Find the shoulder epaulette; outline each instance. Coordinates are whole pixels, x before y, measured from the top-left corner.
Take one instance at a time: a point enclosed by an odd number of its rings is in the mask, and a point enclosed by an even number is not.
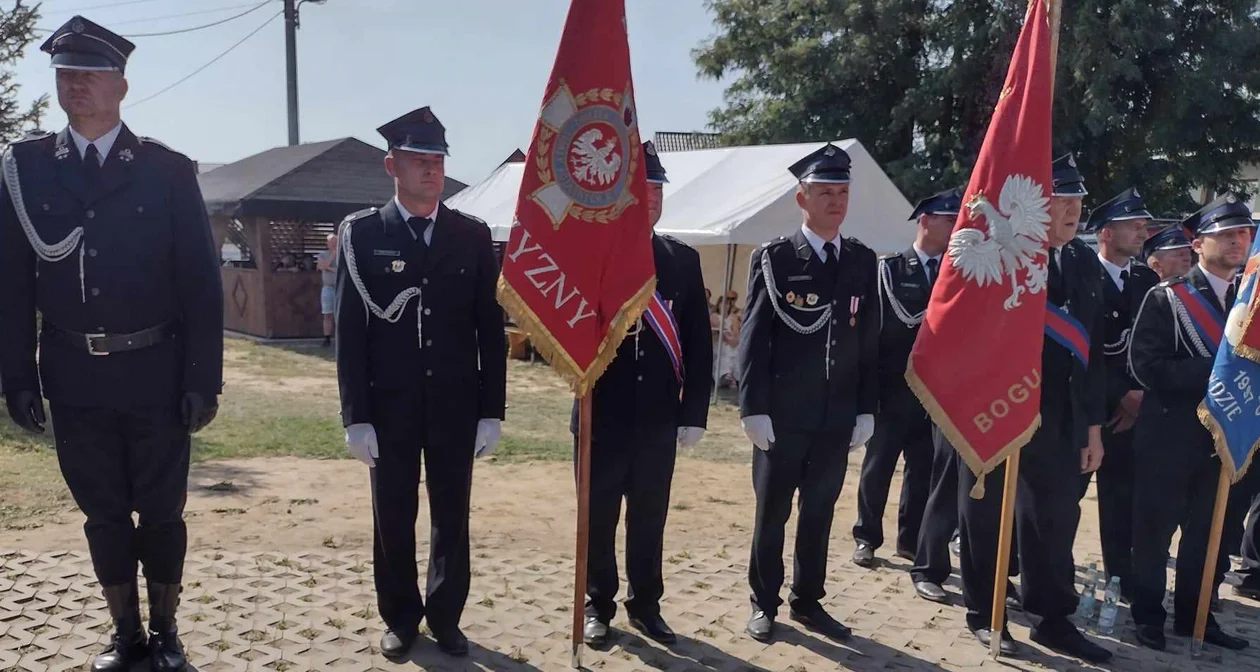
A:
[[[459,215],[475,222],[479,223],[483,225],[490,226],[484,220],[476,216],[460,210],[451,208],[451,211]]]
[[[1178,284],[1186,282],[1186,278],[1183,276],[1177,276],[1179,277],[1172,278],[1165,280],[1161,281],[1158,286],[1161,287],[1169,287],[1175,284]]]
[[[871,249],[859,239],[855,237],[845,237],[843,241],[851,243],[860,248]]]
[[[359,220],[375,214],[379,211],[377,207],[372,207],[351,213],[343,218],[343,223],[347,223]]]
[[[879,256],[880,261],[889,260],[895,258],[900,258],[904,256],[904,251],[900,251],[892,253],[886,254]]]
[[[162,142],[147,136],[137,136],[138,141],[144,144],[154,145],[174,154],[185,156],[185,155],[173,149]]]
[[[10,144],[24,143],[49,137],[55,135],[50,131],[43,131],[33,130],[28,132],[21,138]]]
[[[782,243],[788,241],[788,237],[784,236],[780,236],[777,238],[766,242],[761,245],[762,248],[768,248]]]

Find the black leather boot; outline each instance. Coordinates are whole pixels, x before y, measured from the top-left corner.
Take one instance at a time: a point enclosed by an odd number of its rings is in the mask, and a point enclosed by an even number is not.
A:
[[[148,589],[150,608],[149,641],[149,651],[150,669],[154,672],[184,672],[187,668],[187,662],[182,645],[178,638],[175,615],[181,589],[181,584],[165,584],[149,582]]]
[[[145,634],[141,627],[137,586],[135,581],[128,584],[105,587],[103,591],[109,613],[115,625],[115,630],[106,649],[93,659],[91,670],[95,672],[127,672],[133,663],[144,659],[147,652]]]

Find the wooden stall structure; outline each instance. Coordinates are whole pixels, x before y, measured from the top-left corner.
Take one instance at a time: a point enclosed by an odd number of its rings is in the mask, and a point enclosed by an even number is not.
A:
[[[200,174],[199,181],[214,231],[216,248],[221,250],[225,330],[268,339],[313,338],[322,336],[320,305],[321,274],[316,268],[316,255],[326,250],[326,238],[349,213],[386,203],[393,195],[393,184],[383,167],[384,151],[354,138],[274,148]],[[467,186],[447,177],[443,199]]]

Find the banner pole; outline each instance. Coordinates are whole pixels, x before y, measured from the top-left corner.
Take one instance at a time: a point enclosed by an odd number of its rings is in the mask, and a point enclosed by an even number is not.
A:
[[[1016,497],[1020,456],[1022,452],[1022,448],[1015,450],[1006,461],[1003,492],[1002,507],[999,530],[996,566],[991,614],[991,654],[995,660],[1000,656],[1000,645],[1004,628],[1006,592],[1009,575],[1010,556],[1012,548],[1014,508]]]
[[[581,669],[581,656],[583,645],[584,603],[587,569],[589,522],[590,464],[592,404],[590,390],[579,398],[579,419],[578,448],[576,456],[577,480],[577,508],[574,593],[572,631],[572,668]]]
[[[1191,656],[1197,656],[1201,654],[1204,640],[1211,598],[1213,594],[1215,569],[1218,561],[1229,490],[1231,484],[1229,475],[1222,463],[1219,477],[1209,539],[1200,586],[1195,623],[1191,645]]]

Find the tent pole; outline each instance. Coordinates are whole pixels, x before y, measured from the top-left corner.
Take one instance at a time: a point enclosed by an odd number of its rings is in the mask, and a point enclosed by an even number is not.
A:
[[[718,329],[713,378],[714,382],[712,389],[711,405],[716,404],[719,385],[723,351],[725,346],[723,338],[725,321],[729,310],[729,303],[725,298],[729,292],[732,283],[734,254],[736,248],[735,244],[728,243],[724,277],[724,286],[720,300],[722,307]]]

